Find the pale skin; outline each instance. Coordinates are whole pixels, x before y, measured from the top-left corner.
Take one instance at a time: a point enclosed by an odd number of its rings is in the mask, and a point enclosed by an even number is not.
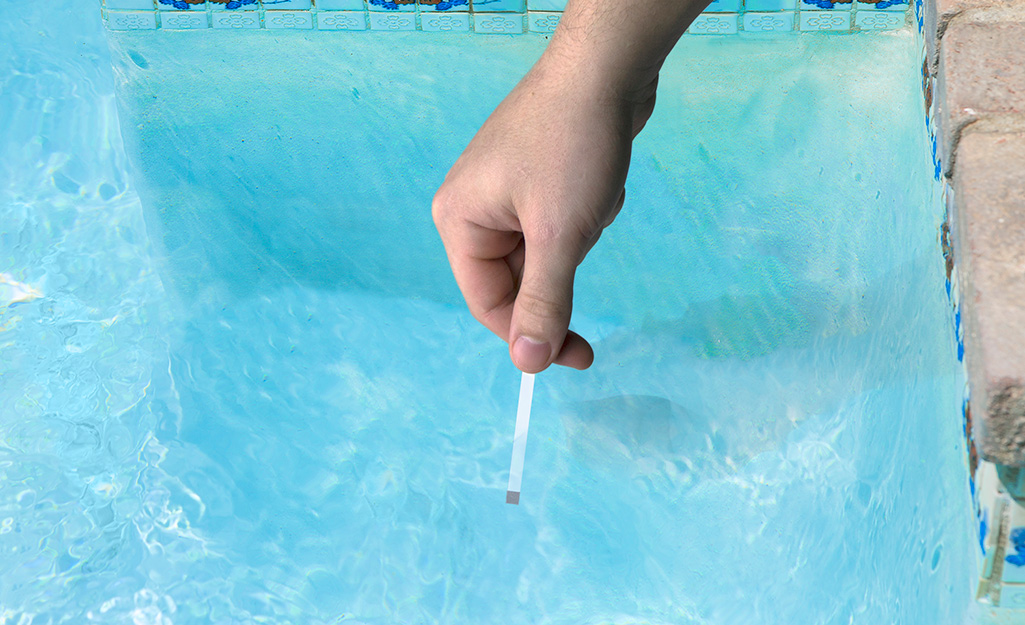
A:
[[[537,373],[554,364],[586,370],[595,356],[588,340],[569,330],[575,271],[623,206],[632,141],[648,121],[654,107],[658,73],[668,53],[709,0],[570,0],[549,46],[531,70],[493,112],[449,172],[433,201],[433,215],[457,283],[475,319],[508,343],[513,364],[524,372]]]

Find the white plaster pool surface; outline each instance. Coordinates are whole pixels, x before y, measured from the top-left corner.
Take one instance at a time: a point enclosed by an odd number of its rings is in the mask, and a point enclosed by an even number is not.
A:
[[[680,44],[663,75],[658,110],[636,144],[626,209],[580,270],[574,327],[595,342],[597,362],[587,373],[553,370],[537,377],[520,506],[504,504],[518,380],[503,344],[478,326],[464,308],[429,220],[429,198],[477,126],[542,49],[544,39],[312,33],[110,33],[110,52],[94,2],[65,0],[41,4],[0,3],[0,187],[0,623],[585,624],[923,624],[963,622],[976,570],[960,406],[962,389],[938,243],[942,207],[932,173],[913,34],[690,39]]]

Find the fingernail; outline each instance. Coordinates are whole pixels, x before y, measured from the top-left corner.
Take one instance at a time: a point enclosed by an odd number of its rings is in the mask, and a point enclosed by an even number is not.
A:
[[[513,359],[515,364],[522,369],[539,370],[543,368],[548,364],[551,354],[551,348],[548,343],[539,341],[526,336],[521,336],[515,342],[513,346],[512,353]]]

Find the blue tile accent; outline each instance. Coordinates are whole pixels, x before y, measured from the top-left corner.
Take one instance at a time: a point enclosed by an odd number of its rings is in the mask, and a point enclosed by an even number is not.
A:
[[[1025,583],[1025,527],[1015,527],[1010,530],[1006,547],[1005,563],[1001,578],[1003,582],[1021,583]]]
[[[214,7],[220,6],[221,9],[226,10],[236,10],[257,9],[259,8],[259,4],[257,0],[231,0],[221,5],[214,4]]]
[[[421,30],[429,32],[470,32],[470,18],[469,14],[465,12],[457,13],[434,13],[421,13]]]
[[[334,11],[330,12],[322,11],[317,14],[317,28],[321,30],[337,30],[362,31],[368,28],[366,15],[364,12]]]
[[[444,0],[434,3],[433,1],[429,2],[419,1],[419,5],[421,13],[428,12],[464,12],[469,11],[470,7],[469,0]]]
[[[909,8],[908,0],[882,0],[877,3],[855,2],[855,8],[859,10],[872,11],[882,11],[907,12]]]
[[[853,2],[848,2],[844,3],[831,0],[800,0],[798,8],[807,11],[820,11],[824,10],[849,11],[853,8]]]
[[[985,555],[986,551],[985,543],[988,530],[988,511],[983,509],[980,515],[979,532],[979,543],[982,554]]]
[[[745,32],[782,32],[794,30],[794,13],[790,12],[770,12],[768,13],[748,13],[744,14],[743,27]]]
[[[157,0],[157,8],[163,11],[205,11],[206,7],[205,2],[193,4],[184,0]]]
[[[370,11],[410,12],[415,12],[416,8],[416,4],[409,2],[404,2],[400,3],[389,0],[368,0],[368,7]]]

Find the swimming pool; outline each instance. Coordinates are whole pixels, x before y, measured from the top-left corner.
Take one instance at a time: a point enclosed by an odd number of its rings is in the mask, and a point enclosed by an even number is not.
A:
[[[662,75],[659,106],[635,149],[626,209],[581,268],[573,328],[596,343],[596,364],[588,372],[552,371],[538,376],[520,507],[504,504],[518,377],[500,344],[466,313],[429,220],[429,197],[476,128],[544,46],[538,37],[427,39],[418,32],[327,38],[318,33],[110,33],[110,52],[93,2],[64,1],[2,12],[0,36],[15,52],[0,65],[0,126],[12,129],[0,150],[4,182],[0,218],[0,429],[0,622],[205,623],[962,623],[970,608],[975,544],[959,411],[962,389],[938,240],[943,209],[929,154],[919,79],[920,51],[909,31],[870,35],[684,39]]]

